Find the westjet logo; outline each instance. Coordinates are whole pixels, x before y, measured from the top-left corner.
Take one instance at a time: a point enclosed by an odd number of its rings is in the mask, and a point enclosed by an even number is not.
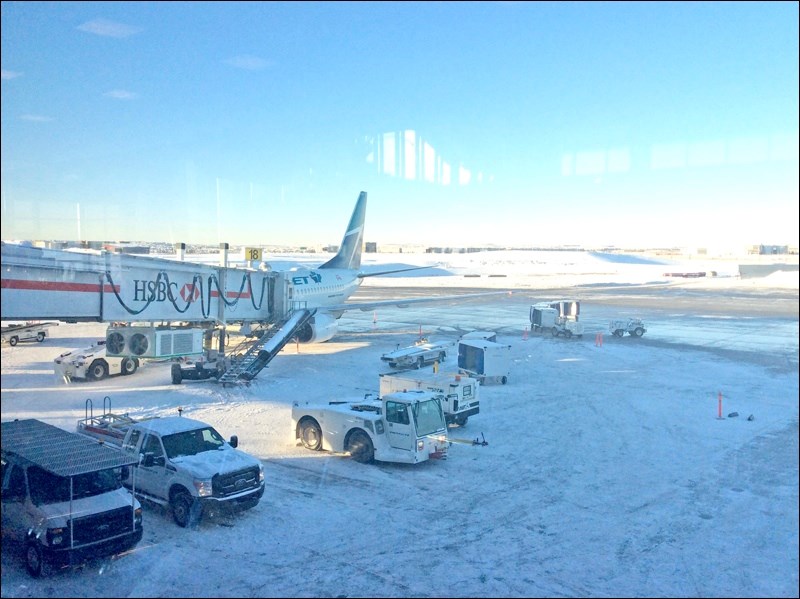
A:
[[[292,278],[292,283],[295,285],[309,285],[309,279],[318,285],[321,282],[322,276],[314,271],[311,271],[308,276],[296,276]]]

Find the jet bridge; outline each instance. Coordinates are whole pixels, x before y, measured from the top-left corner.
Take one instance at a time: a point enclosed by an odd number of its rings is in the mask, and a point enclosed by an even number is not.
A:
[[[142,322],[229,323],[256,322],[266,323],[283,319],[288,305],[289,283],[278,273],[231,267],[199,264],[146,256],[123,255],[104,251],[64,251],[3,243],[0,308],[2,320],[46,320],[138,323]]]

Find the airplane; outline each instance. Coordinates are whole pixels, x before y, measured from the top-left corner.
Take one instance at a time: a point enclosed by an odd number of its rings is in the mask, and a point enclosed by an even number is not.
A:
[[[369,272],[362,269],[361,264],[367,197],[367,193],[362,191],[358,198],[337,254],[329,260],[315,268],[300,267],[293,271],[291,279],[293,286],[293,300],[302,304],[309,310],[314,310],[314,314],[297,333],[297,338],[301,343],[322,342],[329,340],[336,334],[339,320],[343,313],[350,310],[370,311],[382,307],[407,307],[413,304],[438,303],[490,295],[511,294],[507,291],[494,291],[465,294],[416,298],[347,303],[348,299],[358,290],[365,278],[429,268],[431,266],[419,266]]]
[[[348,301],[368,277],[425,269],[430,265],[368,271],[361,266],[367,193],[360,192],[337,254],[317,267],[276,268],[254,288],[262,293],[257,300],[249,270],[225,269],[224,278],[241,276],[242,286],[237,292],[229,288],[220,294],[219,271],[189,261],[177,266],[173,259],[134,256],[113,258],[101,252],[80,254],[2,243],[3,265],[3,319],[32,320],[46,318],[69,322],[88,321],[111,322],[106,337],[109,355],[147,357],[186,355],[174,352],[176,347],[195,349],[194,341],[183,341],[203,337],[203,358],[192,367],[173,364],[173,381],[210,377],[216,368],[212,362],[224,357],[228,325],[241,324],[240,335],[258,338],[223,376],[229,380],[241,375],[248,381],[272,359],[290,338],[302,343],[325,342],[336,336],[340,317],[348,310],[368,311],[383,307],[404,307],[427,303],[455,302],[477,297],[512,293],[504,291],[367,301]],[[154,326],[154,321],[171,322],[180,316],[180,325]],[[217,312],[210,308],[213,297],[224,297],[225,302],[216,301]],[[268,313],[260,308],[266,301],[276,309]],[[151,326],[130,326],[148,320]],[[215,337],[219,350],[213,350]]]

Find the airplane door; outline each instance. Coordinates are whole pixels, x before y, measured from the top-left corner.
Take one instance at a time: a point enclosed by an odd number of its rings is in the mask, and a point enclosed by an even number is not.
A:
[[[386,401],[386,417],[389,443],[391,447],[407,451],[413,451],[416,438],[413,427],[411,423],[408,404],[394,401]]]

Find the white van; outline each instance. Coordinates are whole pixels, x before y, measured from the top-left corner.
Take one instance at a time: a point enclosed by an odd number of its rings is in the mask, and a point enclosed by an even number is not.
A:
[[[23,547],[26,567],[31,576],[38,577],[49,569],[78,565],[91,558],[106,557],[127,551],[137,545],[143,534],[141,506],[132,494],[122,486],[124,470],[137,463],[138,458],[92,440],[35,419],[2,422],[2,495],[2,537]]]

